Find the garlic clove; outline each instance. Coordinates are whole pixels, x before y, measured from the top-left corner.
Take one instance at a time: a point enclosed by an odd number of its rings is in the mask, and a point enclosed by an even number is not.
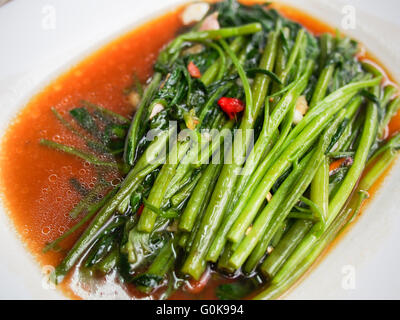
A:
[[[251,224],[246,230],[245,235],[248,235],[251,231],[253,227]]]
[[[293,119],[293,123],[296,125],[303,119],[303,115],[297,110],[295,110]]]
[[[297,99],[293,122],[296,125],[301,121],[308,110],[309,108],[307,101],[305,97],[306,96],[301,96]]]

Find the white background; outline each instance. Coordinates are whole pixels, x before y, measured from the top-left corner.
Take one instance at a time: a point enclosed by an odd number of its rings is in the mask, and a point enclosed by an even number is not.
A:
[[[0,131],[3,132],[8,122],[31,96],[63,70],[111,39],[177,2],[173,0],[148,0],[144,1],[130,0],[13,0],[0,8]],[[400,187],[400,169],[398,164],[385,184],[384,195],[381,191],[356,225],[320,265],[287,297],[292,299],[305,298],[334,299],[369,299],[400,298],[400,278],[398,274],[400,267],[400,219],[398,214]],[[395,0],[293,0],[287,1],[340,28],[343,15],[341,11],[346,4],[356,7],[357,29],[344,31],[361,40],[391,69],[396,77],[400,79],[399,39],[400,29],[400,2]],[[43,289],[40,269],[18,240],[8,219],[0,207],[0,299],[18,299],[63,298],[57,291]],[[355,288],[348,290],[342,288],[347,265],[355,269]],[[55,29],[43,29],[44,15],[54,8],[56,16]]]

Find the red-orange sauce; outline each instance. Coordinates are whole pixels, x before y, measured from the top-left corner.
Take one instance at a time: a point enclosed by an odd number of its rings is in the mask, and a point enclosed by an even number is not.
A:
[[[2,141],[0,162],[1,188],[4,203],[18,233],[31,252],[41,265],[58,265],[65,253],[56,252],[42,253],[42,249],[46,243],[56,238],[75,223],[68,217],[68,213],[79,200],[79,195],[71,189],[67,179],[76,176],[90,185],[94,183],[94,172],[81,161],[70,156],[40,146],[38,142],[41,138],[60,140],[68,144],[79,144],[78,140],[69,134],[49,110],[54,107],[64,114],[83,99],[100,105],[127,116],[131,115],[133,111],[122,91],[132,83],[132,74],[135,72],[143,82],[151,76],[153,64],[161,48],[176,35],[182,26],[180,18],[181,9],[176,9],[154,20],[115,40],[84,60],[54,81],[34,97],[21,111],[11,124]],[[335,33],[335,29],[299,10],[282,4],[274,4],[274,7],[287,17],[300,23],[317,35],[325,32]],[[217,279],[211,281],[200,294],[191,294],[179,291],[170,298],[174,299],[190,298],[215,299],[215,287],[223,280]],[[400,130],[400,114],[392,120],[389,129],[391,134]],[[367,59],[379,66],[379,62],[371,55],[364,50],[359,59]],[[72,298],[81,297],[69,289],[68,281],[63,287],[65,293]],[[71,247],[79,232],[62,244],[66,248]],[[385,82],[393,82],[387,71]],[[375,184],[380,186],[383,177]],[[377,189],[375,185],[372,193]],[[130,294],[136,295],[137,291]]]

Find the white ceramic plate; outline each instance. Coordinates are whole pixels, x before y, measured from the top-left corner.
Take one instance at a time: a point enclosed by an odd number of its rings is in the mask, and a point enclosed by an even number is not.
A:
[[[32,1],[12,0],[0,8],[0,136],[9,122],[32,96],[63,71],[113,38],[131,29],[182,1],[172,0],[151,0],[143,1],[121,0],[38,0]],[[399,213],[400,201],[400,166],[398,162],[374,200],[356,224],[330,253],[297,288],[288,295],[290,299],[400,299],[400,278],[397,273],[400,268],[400,217]],[[400,44],[397,37],[400,32],[400,2],[393,0],[288,0],[287,2],[306,11],[351,35],[362,42],[389,68],[396,79],[400,80]],[[39,267],[20,241],[2,207],[0,208],[0,299],[61,299],[63,295],[47,285]],[[355,27],[344,31],[349,25],[346,16],[355,13]]]

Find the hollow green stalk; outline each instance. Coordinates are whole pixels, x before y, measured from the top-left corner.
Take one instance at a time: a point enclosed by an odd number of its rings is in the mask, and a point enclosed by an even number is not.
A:
[[[244,238],[228,262],[234,267],[238,268],[243,264],[266,231],[271,221],[270,238],[274,235],[277,229],[283,222],[293,207],[303,194],[308,187],[324,159],[324,154],[339,124],[343,120],[346,110],[342,110],[331,126],[326,131],[320,139],[318,145],[308,161],[300,177],[294,178],[296,182],[292,183],[290,192],[282,188],[284,192],[279,191],[281,188],[278,189],[277,193],[273,196],[271,201],[260,214],[257,218],[248,234]],[[273,219],[274,215],[278,218]],[[268,244],[270,240],[265,242]],[[295,172],[299,169],[295,169]]]

